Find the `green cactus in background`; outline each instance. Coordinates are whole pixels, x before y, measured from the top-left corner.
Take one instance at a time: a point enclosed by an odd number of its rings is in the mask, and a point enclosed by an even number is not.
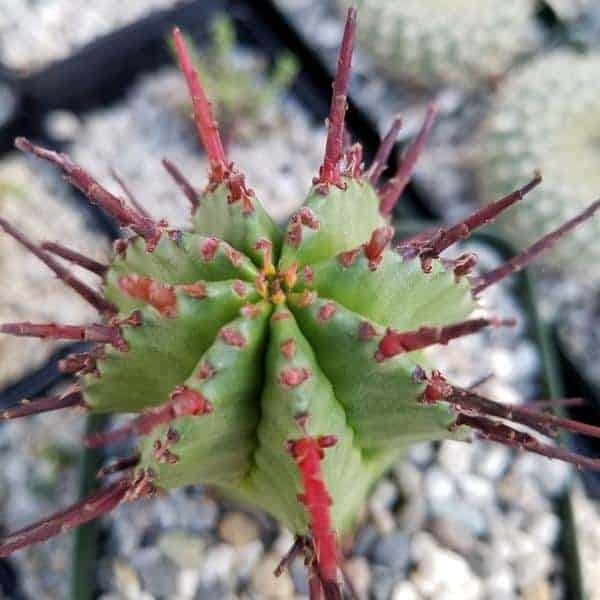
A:
[[[58,165],[76,187],[135,233],[117,243],[111,264],[102,265],[56,244],[35,245],[3,218],[0,227],[28,248],[103,315],[101,322],[87,326],[6,322],[0,329],[4,334],[87,340],[94,344],[89,353],[69,356],[60,367],[79,376],[77,385],[65,394],[12,407],[0,415],[7,419],[74,406],[96,413],[136,413],[127,425],[87,436],[86,445],[95,447],[138,437],[138,453],[103,468],[102,476],[120,473],[119,478],[80,503],[0,541],[0,557],[68,530],[126,502],[188,484],[205,483],[238,500],[264,509],[297,536],[291,554],[303,553],[309,568],[311,598],[341,599],[339,536],[350,534],[371,486],[411,444],[427,440],[466,439],[474,432],[496,442],[600,470],[600,460],[578,455],[513,428],[511,420],[550,436],[560,427],[599,436],[600,429],[520,407],[503,405],[448,383],[439,371],[430,369],[421,349],[490,327],[511,324],[495,318],[468,318],[485,288],[520,268],[554,240],[549,238],[492,272],[469,278],[476,257],[468,253],[453,260],[439,258],[444,250],[518,201],[540,182],[539,177],[456,225],[391,246],[393,231],[386,221],[406,185],[431,128],[437,109],[429,109],[424,125],[390,181],[378,185],[399,127],[395,121],[368,170],[363,169],[360,145],[344,150],[344,122],[356,13],[349,10],[334,86],[324,160],[304,205],[290,219],[284,232],[279,231],[225,154],[209,105],[178,29],[174,34],[176,51],[193,99],[196,126],[210,163],[209,183],[201,197],[172,164],[171,171],[188,195],[193,209],[189,231],[173,230],[111,194],[70,158],[19,138],[16,147]],[[103,278],[101,293],[74,278],[54,255],[88,268]],[[600,208],[598,201],[562,229],[563,234]]]
[[[444,84],[454,84],[469,89],[477,88],[483,80],[492,79],[504,73],[518,55],[531,45],[534,29],[533,15],[535,4],[534,0],[505,0],[501,2],[494,0],[406,0],[395,2],[384,0],[358,0],[357,4],[365,24],[361,29],[361,44],[370,51],[379,65],[390,77],[425,87],[437,87]],[[340,5],[347,6],[349,2],[340,0]]]
[[[237,44],[234,24],[228,16],[223,14],[214,18],[211,27],[211,43],[200,55],[189,35],[185,37],[192,61],[202,80],[211,103],[224,140],[228,141],[235,132],[238,136],[241,125],[251,125],[250,131],[245,135],[251,135],[261,123],[260,119],[266,109],[272,105],[280,95],[286,91],[297,76],[298,66],[295,57],[288,53],[278,56],[275,60],[272,72],[266,75],[264,66],[256,61],[253,66],[237,64],[234,55]]]
[[[600,91],[600,55],[581,55],[564,49],[537,59],[509,76],[505,81],[480,132],[474,156],[483,199],[509,190],[512,181],[535,169],[542,169],[546,185],[543,190],[534,190],[531,201],[520,205],[500,220],[504,233],[523,248],[533,236],[540,236],[557,227],[584,207],[590,197],[598,196],[600,189],[600,108],[598,102]],[[597,242],[600,232],[599,225],[596,221],[567,239],[550,255],[557,267],[568,268],[569,272],[578,271],[587,277],[600,275],[600,248]]]

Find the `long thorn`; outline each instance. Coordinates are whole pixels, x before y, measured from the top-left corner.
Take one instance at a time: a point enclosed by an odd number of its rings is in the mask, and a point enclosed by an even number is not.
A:
[[[92,203],[97,205],[114,218],[123,226],[128,226],[145,239],[151,247],[155,246],[160,236],[157,224],[152,220],[127,207],[122,200],[112,194],[98,183],[93,177],[77,164],[66,154],[57,152],[34,145],[26,138],[20,137],[15,139],[15,146],[21,151],[35,155],[54,164],[63,170],[69,183],[82,192]]]
[[[102,277],[108,270],[108,266],[94,260],[76,251],[70,249],[56,242],[43,242],[40,247],[46,251],[50,252],[70,262]]]
[[[383,216],[389,216],[400,198],[409,181],[418,159],[422,152],[429,136],[439,110],[436,104],[431,104],[427,110],[426,116],[420,131],[415,139],[409,147],[399,165],[395,174],[387,183],[380,192],[380,211]]]
[[[152,218],[148,212],[137,200],[131,189],[120,174],[115,167],[111,166],[110,169],[110,173],[112,177],[116,182],[119,186],[127,198],[130,204],[143,216],[148,219]]]
[[[54,323],[40,324],[36,324],[28,322],[16,322],[0,324],[0,333],[23,337],[36,337],[46,339],[87,341],[91,342],[108,343],[117,348],[124,349],[127,345],[118,327],[97,324],[86,326],[59,325]]]
[[[119,443],[126,440],[133,435],[147,435],[155,428],[184,416],[192,415],[197,416],[208,414],[213,410],[210,403],[199,393],[181,386],[172,393],[169,401],[142,414],[134,419],[126,425],[117,429],[92,434],[84,439],[84,444],[89,448],[97,448],[105,445]]]
[[[382,338],[375,355],[376,360],[380,362],[391,357],[410,352],[436,344],[445,344],[454,339],[475,333],[486,327],[493,326],[515,326],[515,320],[504,320],[480,318],[465,321],[442,327],[424,327],[408,332],[399,332],[389,329]]]
[[[125,500],[132,485],[131,481],[123,479],[105,488],[98,491],[80,502],[65,510],[55,514],[33,525],[11,534],[0,540],[0,557],[5,557],[20,549],[33,544],[41,542],[65,532],[84,523],[88,522],[112,510]]]
[[[189,201],[192,207],[192,212],[196,210],[200,203],[200,197],[198,193],[188,180],[174,164],[168,158],[163,158],[161,162],[166,170],[178,186]]]
[[[388,160],[399,133],[402,126],[402,119],[398,116],[395,117],[389,130],[385,135],[368,170],[365,174],[366,178],[372,185],[376,185],[387,165]]]
[[[488,204],[459,223],[447,229],[440,229],[428,240],[423,245],[423,249],[420,254],[422,258],[435,258],[457,241],[467,238],[473,230],[493,222],[500,214],[516,203],[520,201],[532,190],[542,182],[541,174],[537,171],[533,177],[526,185],[495,202]]]
[[[23,401],[16,406],[12,407],[0,412],[0,421],[5,420],[10,420],[39,414],[70,407],[86,407],[80,391],[77,390],[61,396],[42,398],[32,401]]]
[[[344,122],[347,105],[347,98],[349,85],[352,55],[356,30],[356,20],[357,12],[355,8],[349,8],[347,14],[341,47],[339,52],[336,75],[334,80],[330,111],[328,121],[328,128],[324,160],[319,172],[319,176],[315,183],[326,185],[331,184],[341,186],[339,163],[342,157],[344,138]]]
[[[540,442],[530,434],[519,431],[499,422],[483,417],[477,417],[463,414],[459,414],[455,423],[457,426],[466,425],[480,432],[481,437],[516,449],[520,449],[539,454],[548,458],[552,458],[573,464],[579,468],[584,468],[592,470],[600,470],[600,460],[575,453],[560,447]]]
[[[64,283],[70,287],[101,313],[107,315],[115,315],[118,311],[116,306],[104,299],[101,295],[86,284],[77,278],[65,268],[49,254],[33,243],[17,229],[4,219],[0,217],[0,227],[8,234],[20,243],[49,267]]]
[[[485,398],[471,391],[451,386],[451,394],[443,399],[460,407],[490,416],[506,419],[535,429],[546,435],[552,435],[560,429],[592,437],[600,438],[600,427],[591,425],[560,417],[525,406],[504,404]]]
[[[174,44],[180,67],[186,81],[192,101],[194,113],[194,119],[200,140],[210,161],[213,181],[222,181],[224,175],[227,170],[227,161],[216,122],[213,116],[211,105],[206,96],[197,72],[194,68],[186,48],[184,39],[179,28],[174,28],[173,33]]]
[[[525,250],[514,257],[499,267],[477,278],[473,282],[472,292],[475,297],[488,287],[500,281],[510,275],[521,270],[536,258],[540,254],[550,249],[566,234],[593,216],[600,207],[600,200],[597,200],[586,209],[560,227],[545,236]]]

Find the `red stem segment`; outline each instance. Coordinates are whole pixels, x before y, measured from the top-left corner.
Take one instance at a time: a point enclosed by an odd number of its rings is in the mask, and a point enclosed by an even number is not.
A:
[[[356,22],[357,12],[355,8],[349,8],[347,14],[343,37],[338,59],[336,75],[333,84],[333,90],[330,111],[328,121],[328,130],[324,160],[319,172],[319,176],[315,183],[325,185],[331,184],[341,186],[339,163],[342,157],[344,138],[344,120],[346,111],[352,56],[356,30]]]
[[[123,479],[89,496],[80,502],[33,525],[11,534],[0,541],[0,557],[5,557],[20,549],[30,545],[44,541],[50,538],[66,532],[76,527],[92,520],[112,510],[125,500],[127,495],[131,488],[131,481]]]
[[[148,435],[154,428],[185,416],[198,416],[211,413],[212,408],[209,402],[200,393],[181,386],[172,393],[169,401],[164,404],[150,410],[139,416],[123,427],[109,431],[96,433],[86,437],[84,441],[87,448],[97,448],[104,445],[118,443],[126,440],[132,435]]]
[[[43,324],[36,324],[28,322],[10,323],[0,324],[0,332],[3,333],[23,337],[35,337],[47,339],[87,341],[91,342],[108,343],[120,349],[125,349],[127,345],[120,332],[119,328],[115,327],[97,324],[89,326],[58,325],[53,323]]]
[[[197,72],[194,68],[186,48],[180,29],[176,27],[173,31],[173,38],[176,52],[181,70],[186,80],[193,105],[194,119],[199,137],[207,155],[211,165],[213,181],[222,181],[224,175],[227,170],[227,163],[225,154],[218,130],[217,124],[213,116],[212,109],[202,86]]]
[[[21,151],[32,154],[50,162],[62,169],[66,176],[67,181],[82,192],[92,203],[97,205],[119,222],[121,226],[130,227],[147,241],[151,247],[155,246],[160,236],[157,223],[125,205],[122,200],[112,194],[98,183],[91,175],[73,161],[68,155],[40,147],[33,144],[25,138],[20,137],[15,140],[15,146]]]
[[[318,572],[326,600],[342,598],[338,577],[339,554],[336,536],[332,526],[330,511],[331,500],[324,481],[320,463],[324,455],[324,448],[330,447],[338,441],[332,436],[327,436],[317,439],[308,436],[289,442],[289,448],[293,458],[299,468],[304,494],[298,498],[305,505],[309,515]]]
[[[443,327],[422,327],[416,330],[407,332],[399,332],[389,329],[380,341],[375,357],[378,362],[402,354],[410,352],[436,344],[447,344],[450,340],[475,333],[488,326],[515,326],[515,320],[505,320],[480,318],[465,321]]]
[[[0,420],[10,420],[39,414],[70,407],[86,407],[80,392],[79,389],[61,396],[42,398],[31,401],[23,401],[16,406],[12,407],[0,412]]]
[[[489,286],[498,282],[510,275],[521,270],[536,258],[540,254],[550,249],[566,234],[593,216],[600,207],[600,200],[597,200],[586,209],[560,227],[545,236],[525,250],[508,261],[496,269],[489,272],[477,278],[473,282],[473,287],[472,292],[475,297]]]
[[[429,136],[439,110],[435,104],[431,104],[428,108],[423,125],[416,138],[409,147],[398,168],[394,176],[382,189],[380,193],[380,211],[383,216],[389,216],[400,198],[409,181],[418,159],[422,152],[426,142]]]
[[[399,133],[402,126],[402,119],[398,116],[395,117],[389,130],[382,140],[373,161],[365,175],[367,180],[373,185],[376,185],[387,165],[388,160]]]
[[[41,248],[46,251],[54,254],[70,262],[102,277],[108,270],[108,266],[98,262],[80,253],[70,249],[56,242],[45,242],[41,244]]]
[[[196,210],[200,203],[200,197],[198,193],[192,185],[176,166],[168,158],[163,158],[162,163],[165,169],[175,182],[189,201],[192,207],[192,211]]]
[[[118,312],[116,307],[111,303],[104,299],[100,294],[78,279],[50,255],[32,242],[8,222],[0,217],[0,228],[20,243],[49,267],[64,283],[70,287],[101,313],[112,316]]]

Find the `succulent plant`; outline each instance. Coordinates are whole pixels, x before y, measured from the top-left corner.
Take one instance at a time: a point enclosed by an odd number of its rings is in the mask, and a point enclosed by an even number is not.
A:
[[[443,439],[465,440],[474,433],[499,443],[599,470],[600,461],[545,442],[511,425],[515,422],[547,436],[561,428],[598,437],[600,429],[522,407],[504,405],[455,386],[427,364],[421,349],[490,327],[511,324],[498,318],[468,318],[485,288],[520,268],[560,237],[554,233],[498,269],[476,277],[468,277],[476,257],[439,258],[444,250],[518,201],[541,181],[537,176],[520,189],[452,227],[415,237],[391,248],[393,229],[385,222],[406,185],[432,125],[437,110],[431,106],[421,130],[388,183],[378,184],[400,124],[396,120],[368,170],[363,168],[359,144],[344,150],[344,117],[357,12],[349,10],[335,78],[324,160],[305,204],[290,219],[284,232],[279,231],[225,153],[207,100],[178,30],[174,32],[175,48],[193,100],[196,126],[211,165],[208,185],[200,197],[181,173],[177,175],[193,206],[190,231],[179,231],[153,220],[110,193],[69,157],[18,139],[17,147],[58,165],[74,186],[134,233],[116,243],[114,259],[105,266],[57,245],[39,247],[2,218],[0,227],[39,257],[65,282],[97,308],[103,318],[99,323],[85,326],[21,323],[5,323],[0,330],[7,334],[87,340],[94,344],[90,353],[71,356],[62,363],[63,371],[78,373],[78,383],[65,394],[11,407],[1,415],[6,419],[70,407],[108,414],[137,413],[126,425],[89,436],[84,442],[92,448],[137,437],[139,453],[106,466],[99,475],[118,475],[115,481],[76,505],[0,540],[0,557],[63,532],[133,500],[187,484],[204,483],[237,500],[266,510],[294,533],[297,540],[280,567],[293,555],[304,553],[312,598],[341,598],[339,537],[351,532],[371,485],[415,442]],[[54,254],[88,268],[103,278],[102,291],[86,286],[67,271]],[[560,230],[564,233],[600,209],[598,201]]]
[[[533,236],[540,236],[557,227],[584,207],[588,198],[597,196],[600,185],[600,145],[600,111],[597,104],[597,96],[600,91],[597,75],[600,68],[600,56],[577,54],[565,49],[539,58],[510,75],[504,82],[487,119],[482,126],[474,158],[483,198],[505,193],[515,179],[538,168],[544,172],[545,189],[532,191],[532,201],[522,204],[505,215],[499,222],[505,234],[523,248]],[[600,249],[596,243],[600,230],[597,221],[568,238],[549,256],[554,266],[596,278],[600,277]]]
[[[196,51],[193,42],[189,36],[184,36],[193,64],[202,80],[207,93],[210,98],[221,133],[225,141],[235,134],[251,125],[248,135],[252,135],[261,120],[262,113],[291,85],[298,72],[297,62],[291,54],[285,53],[275,59],[272,73],[268,75],[264,73],[264,65],[255,64],[253,69],[237,63],[234,55],[237,43],[234,25],[228,15],[222,14],[214,18],[211,26],[212,36],[210,46],[201,54]],[[189,106],[185,106],[185,111],[187,116]]]
[[[510,0],[499,3],[493,0],[409,0],[401,2],[391,2],[384,0],[361,0],[357,3],[365,23],[362,28],[361,43],[373,54],[381,68],[394,78],[428,87],[436,87],[442,84],[455,84],[470,89],[480,84],[482,80],[491,79],[504,73],[518,54],[532,44],[534,26],[532,18],[535,4],[534,0]],[[340,1],[341,6],[348,6],[348,1]]]

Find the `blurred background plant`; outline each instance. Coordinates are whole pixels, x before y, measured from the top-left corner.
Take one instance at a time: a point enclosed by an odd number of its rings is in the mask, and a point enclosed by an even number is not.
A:
[[[220,14],[213,19],[211,26],[210,43],[199,52],[193,39],[188,35],[184,36],[189,47],[192,60],[199,73],[212,104],[223,138],[223,143],[228,147],[233,137],[238,141],[250,140],[262,130],[275,128],[281,124],[281,115],[277,115],[273,108],[278,98],[288,91],[298,73],[299,67],[293,55],[289,53],[283,53],[275,58],[272,70],[268,71],[262,58],[255,55],[240,56],[233,22],[226,14]],[[191,103],[186,102],[182,109],[187,117],[191,111]]]

